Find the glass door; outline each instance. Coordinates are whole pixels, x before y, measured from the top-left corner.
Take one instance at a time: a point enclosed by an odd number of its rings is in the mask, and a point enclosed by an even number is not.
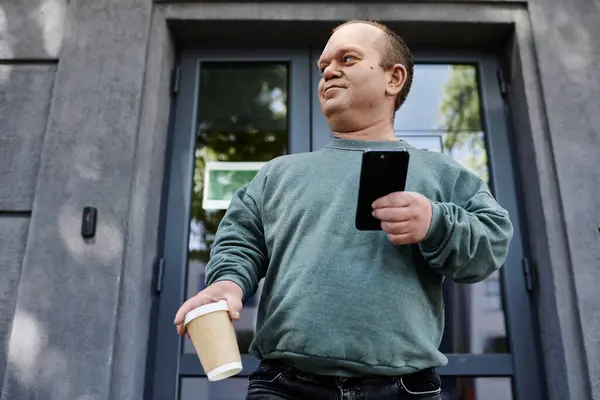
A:
[[[166,223],[163,288],[160,295],[153,395],[157,399],[228,399],[243,398],[248,374],[257,366],[257,361],[246,354],[253,336],[260,291],[244,305],[240,320],[234,323],[245,369],[238,377],[209,385],[189,337],[177,338],[172,322],[174,314],[183,301],[204,288],[204,270],[217,227],[225,213],[233,192],[250,180],[265,162],[284,154],[309,151],[310,130],[309,57],[307,52],[272,52],[259,54],[190,52],[182,55],[180,74],[181,80],[176,109]]]
[[[449,280],[444,282],[445,329],[440,348],[449,360],[448,365],[438,371],[443,377],[444,400],[501,400],[542,399],[542,373],[536,349],[531,297],[528,293],[522,267],[524,259],[512,157],[504,103],[497,82],[498,63],[495,57],[487,55],[475,56],[452,53],[448,55],[416,53],[413,85],[405,103],[396,114],[394,129],[397,135],[415,147],[447,154],[486,180],[499,203],[509,211],[515,230],[513,241],[504,267],[484,281],[476,284],[457,284]],[[313,119],[313,150],[328,144],[330,135],[324,118],[321,113],[317,93],[312,93]],[[318,82],[321,73],[314,67],[313,82]],[[314,51],[312,66],[316,64],[321,51]]]
[[[235,400],[244,398],[248,376],[259,362],[247,354],[243,354],[244,371],[234,378],[209,384],[189,340],[178,338],[172,323],[175,312],[184,300],[204,288],[204,270],[214,235],[233,191],[253,176],[262,163],[283,154],[315,150],[329,143],[330,132],[320,110],[316,90],[320,74],[315,65],[320,52],[300,51],[203,52],[186,50],[181,57],[180,89],[176,99],[166,211],[164,250],[165,270],[158,308],[157,330],[152,385],[154,399],[166,400],[175,399]],[[452,55],[417,54],[413,87],[407,101],[397,114],[394,128],[398,135],[417,147],[446,153],[487,180],[498,201],[509,211],[515,227],[515,234],[505,266],[499,272],[483,282],[471,285],[445,282],[446,327],[441,346],[449,361],[448,366],[440,369],[444,382],[444,400],[542,400],[542,376],[536,348],[531,302],[522,268],[524,258],[512,157],[504,103],[497,84],[497,60],[492,56]],[[240,350],[246,353],[254,332],[259,292],[243,306],[242,320],[235,322]]]

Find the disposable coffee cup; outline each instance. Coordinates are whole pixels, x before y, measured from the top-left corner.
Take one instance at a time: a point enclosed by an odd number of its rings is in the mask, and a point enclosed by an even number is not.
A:
[[[188,333],[209,381],[219,381],[237,374],[242,370],[241,358],[234,328],[229,315],[227,301],[221,301],[201,306],[187,313],[184,321],[184,325]]]

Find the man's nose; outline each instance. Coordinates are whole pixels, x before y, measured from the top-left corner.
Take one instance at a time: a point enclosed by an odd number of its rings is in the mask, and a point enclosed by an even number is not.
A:
[[[335,63],[331,63],[333,64],[330,64],[324,69],[323,74],[323,78],[327,81],[336,78],[340,76],[340,72]]]

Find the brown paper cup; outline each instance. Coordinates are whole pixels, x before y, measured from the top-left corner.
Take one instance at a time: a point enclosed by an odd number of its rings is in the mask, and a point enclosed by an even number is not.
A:
[[[229,316],[227,302],[221,299],[221,301],[201,306],[189,312],[186,316],[184,322],[185,326],[209,381],[218,381],[235,375],[242,370],[241,358],[233,325]]]

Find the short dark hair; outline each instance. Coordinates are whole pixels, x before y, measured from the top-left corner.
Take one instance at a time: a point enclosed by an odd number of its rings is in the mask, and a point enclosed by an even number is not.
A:
[[[347,25],[360,23],[370,25],[379,28],[385,33],[387,40],[386,47],[382,55],[380,64],[383,69],[390,69],[396,64],[401,64],[406,68],[407,74],[406,80],[399,94],[397,95],[395,103],[395,110],[398,110],[405,101],[409,93],[411,88],[414,70],[412,55],[408,47],[401,37],[396,33],[383,24],[374,21],[362,20],[350,20],[334,28],[334,32],[340,28]]]

